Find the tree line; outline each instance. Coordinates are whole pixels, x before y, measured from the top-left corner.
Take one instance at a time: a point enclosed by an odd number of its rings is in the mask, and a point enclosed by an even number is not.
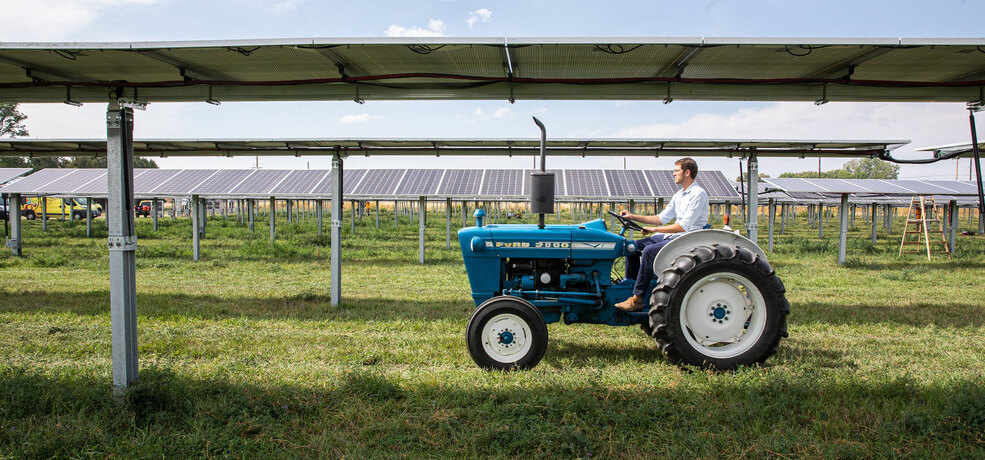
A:
[[[35,171],[46,168],[107,168],[107,161],[105,157],[81,156],[83,157],[0,157],[0,167],[11,168],[31,168]],[[28,117],[17,109],[17,104],[9,103],[0,103],[0,138],[6,137],[11,138],[25,137],[30,134],[24,122]],[[155,161],[148,159],[136,157],[134,161],[134,168],[159,168]]]

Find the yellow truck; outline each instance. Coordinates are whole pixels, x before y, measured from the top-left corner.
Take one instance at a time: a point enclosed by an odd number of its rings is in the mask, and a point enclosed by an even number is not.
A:
[[[87,198],[59,198],[49,197],[46,199],[42,197],[26,197],[25,202],[22,208],[22,216],[30,221],[45,215],[50,219],[55,218],[59,219],[64,218],[69,218],[73,220],[80,220],[86,218],[86,210]],[[95,218],[101,215],[102,211],[102,206],[94,202],[92,205],[92,217]]]

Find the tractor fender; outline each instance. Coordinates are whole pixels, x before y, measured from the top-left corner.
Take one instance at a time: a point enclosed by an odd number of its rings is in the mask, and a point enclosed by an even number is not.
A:
[[[757,244],[745,237],[732,232],[718,229],[708,229],[691,232],[675,237],[659,251],[654,261],[653,272],[657,274],[661,273],[675,261],[679,256],[690,253],[692,249],[701,246],[710,246],[714,244],[724,244],[747,249],[759,256],[763,261],[768,261],[765,253]]]

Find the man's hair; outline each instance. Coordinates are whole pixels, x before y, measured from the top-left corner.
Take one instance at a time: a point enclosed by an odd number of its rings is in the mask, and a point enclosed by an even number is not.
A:
[[[692,179],[696,179],[698,172],[697,164],[693,159],[689,157],[685,157],[677,160],[674,164],[680,166],[682,171],[690,171],[690,176]]]

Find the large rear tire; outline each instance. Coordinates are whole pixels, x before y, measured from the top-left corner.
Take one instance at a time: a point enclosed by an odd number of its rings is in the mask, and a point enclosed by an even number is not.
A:
[[[651,296],[650,323],[656,343],[667,359],[676,364],[688,364],[719,370],[733,370],[741,366],[759,364],[777,352],[780,338],[788,337],[786,318],[789,312],[784,286],[769,264],[750,250],[730,245],[714,244],[710,246],[700,246],[679,257],[661,273],[658,284]]]
[[[547,347],[548,335],[546,324],[540,312],[528,302],[512,296],[498,296],[485,301],[475,310],[468,323],[467,330],[467,348],[474,362],[482,368],[499,370],[528,369],[535,367],[543,357]]]
[[[28,220],[34,220],[36,219],[36,215],[34,211],[27,211],[25,214],[25,218]]]

